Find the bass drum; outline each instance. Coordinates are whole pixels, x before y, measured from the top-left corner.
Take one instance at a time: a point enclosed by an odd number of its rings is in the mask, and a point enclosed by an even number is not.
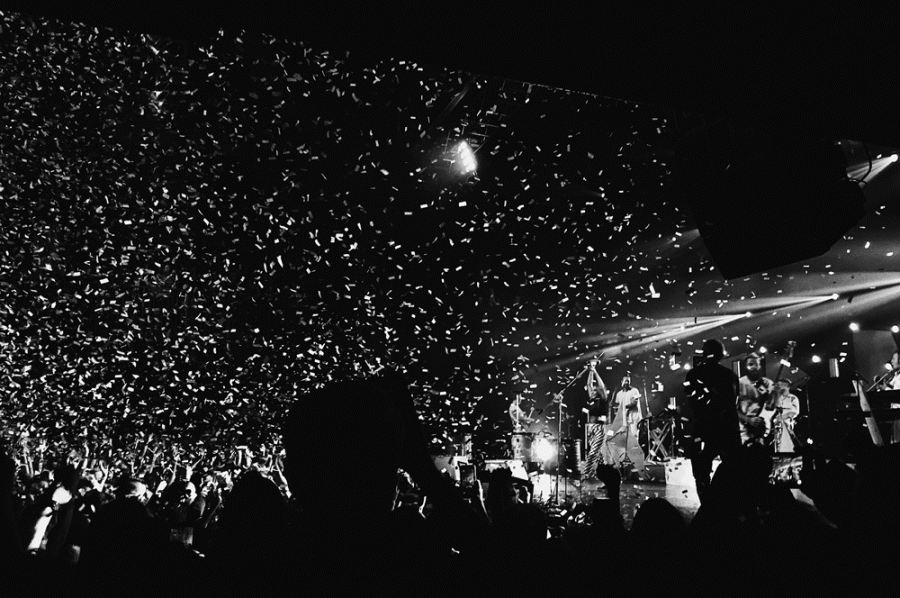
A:
[[[520,461],[524,463],[530,463],[532,460],[532,446],[533,434],[522,432],[520,433],[513,433],[511,436],[511,447],[512,459]]]

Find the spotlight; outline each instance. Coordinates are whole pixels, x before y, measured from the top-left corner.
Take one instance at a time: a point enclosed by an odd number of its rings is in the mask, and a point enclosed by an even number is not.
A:
[[[895,325],[891,327],[891,332],[895,334],[900,333],[900,327],[899,327]]]
[[[886,362],[884,365],[885,369],[889,371],[891,371],[894,369],[891,363],[890,362]]]
[[[552,460],[556,455],[556,448],[550,441],[545,438],[540,438],[534,442],[533,453],[538,460],[538,461],[545,462]]]
[[[852,322],[849,326],[850,330],[854,332],[856,332],[860,330],[859,324],[855,322]]]
[[[813,355],[812,358],[812,362],[815,363],[819,363],[822,361],[821,357],[817,355]]]
[[[767,349],[765,346],[761,346],[758,350],[759,353],[763,354],[767,353]]]
[[[896,154],[894,154],[889,157],[889,163],[892,163],[897,161],[898,159],[898,155]]]
[[[839,295],[837,294],[832,294],[831,297],[832,300],[837,300],[839,297]]]
[[[456,164],[464,175],[476,171],[477,165],[472,147],[465,141],[461,141],[457,146],[455,151],[456,155]]]
[[[685,371],[689,371],[693,368],[692,367],[690,363],[686,363],[682,366]],[[662,390],[661,388],[660,390]]]

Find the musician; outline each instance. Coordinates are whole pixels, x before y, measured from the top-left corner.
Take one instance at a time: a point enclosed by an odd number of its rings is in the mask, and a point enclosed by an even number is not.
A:
[[[517,395],[516,399],[511,402],[508,412],[513,426],[513,433],[528,432],[529,428],[536,420],[532,418],[530,413],[526,414],[523,410],[521,405],[522,401],[521,395]]]
[[[776,413],[772,423],[778,424],[773,428],[777,428],[774,440],[775,451],[782,453],[794,453],[796,448],[793,439],[794,422],[800,411],[800,403],[799,398],[790,392],[790,380],[781,377],[775,384],[775,405]]]
[[[739,379],[739,394],[737,404],[738,418],[741,424],[741,440],[744,445],[753,444],[765,444],[766,440],[767,421],[763,418],[764,409],[773,397],[774,389],[774,382],[763,375],[760,355],[752,353],[746,357],[745,366],[746,374]]]
[[[601,463],[611,464],[604,447],[606,442],[605,429],[608,415],[609,405],[607,389],[597,370],[598,363],[595,359],[588,364],[587,380],[585,388],[588,394],[588,420],[586,428],[586,444],[588,452],[585,462],[585,469],[582,473],[587,477],[596,477],[597,466]]]
[[[608,393],[604,383],[597,370],[598,365],[597,361],[591,361],[588,366],[588,376],[586,384],[586,389],[589,398],[588,417],[588,422],[602,424],[606,423],[608,414]]]
[[[616,393],[615,402],[616,413],[625,413],[625,420],[630,426],[633,425],[636,431],[638,422],[643,418],[640,402],[641,394],[637,389],[631,386],[631,380],[630,375],[626,375],[622,381],[620,390]]]
[[[694,422],[693,437],[693,446],[689,448],[693,473],[698,494],[702,501],[709,484],[714,458],[719,457],[725,462],[740,451],[741,439],[736,407],[736,401],[739,395],[739,379],[733,371],[719,363],[724,358],[724,347],[718,340],[712,339],[703,342],[703,361],[687,373],[684,386]]]
[[[614,462],[620,464],[627,456],[634,466],[634,470],[642,479],[646,478],[643,450],[640,446],[638,438],[638,424],[643,418],[642,408],[640,404],[641,393],[636,388],[632,387],[630,375],[626,375],[623,379],[620,390],[615,395],[614,406],[616,413],[614,420],[607,430],[607,452]]]
[[[892,371],[884,378],[877,389],[878,390],[900,390],[900,353],[894,352],[888,364]]]
[[[888,364],[892,370],[882,379],[877,388],[878,391],[893,390],[900,390],[900,353],[894,352]],[[891,443],[900,443],[900,420],[894,420],[891,426]],[[900,403],[890,403],[890,409],[900,409]]]

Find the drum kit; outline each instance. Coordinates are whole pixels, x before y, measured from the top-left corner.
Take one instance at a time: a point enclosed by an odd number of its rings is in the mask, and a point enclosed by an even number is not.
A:
[[[547,470],[555,468],[560,464],[574,470],[576,467],[572,460],[576,462],[580,457],[582,450],[582,439],[575,439],[563,438],[561,443],[555,435],[548,431],[534,433],[530,432],[516,432],[510,435],[510,451],[512,460],[519,461],[528,469],[534,470],[541,469]]]

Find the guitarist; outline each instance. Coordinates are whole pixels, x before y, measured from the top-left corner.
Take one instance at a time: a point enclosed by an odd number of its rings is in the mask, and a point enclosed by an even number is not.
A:
[[[769,404],[774,396],[775,386],[772,380],[764,376],[761,367],[761,358],[757,353],[752,353],[746,358],[745,365],[746,374],[739,378],[739,393],[737,403],[738,418],[741,426],[741,440],[744,445],[759,444],[765,444],[768,426],[762,415],[765,408],[772,409]]]

